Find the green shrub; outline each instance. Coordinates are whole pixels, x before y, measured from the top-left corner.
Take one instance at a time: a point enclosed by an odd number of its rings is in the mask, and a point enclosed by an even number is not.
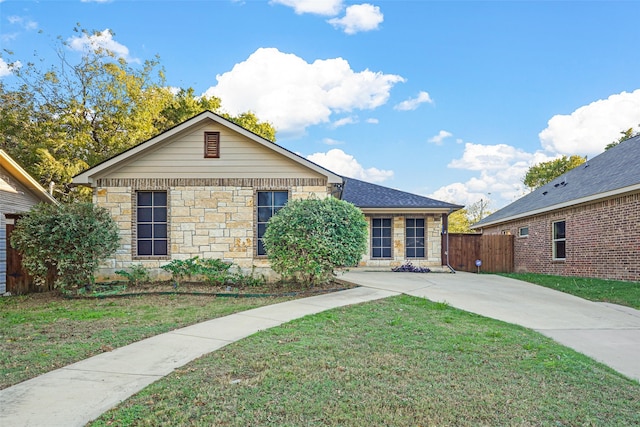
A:
[[[66,292],[71,288],[77,288],[93,282],[93,275],[100,263],[115,252],[119,245],[118,227],[107,210],[89,203],[60,204],[38,204],[19,220],[11,236],[11,243],[22,255],[23,266],[39,285],[44,284],[50,271],[56,272],[55,286]]]
[[[338,267],[356,265],[366,250],[367,234],[367,224],[363,213],[352,204],[331,197],[322,200],[314,199],[291,201],[271,218],[264,236],[264,243],[272,269],[288,279],[313,285],[330,281],[334,275],[334,270]]]
[[[141,264],[135,264],[130,266],[128,270],[121,270],[115,271],[115,274],[122,276],[128,280],[129,284],[133,286],[150,281],[150,275],[148,269]]]
[[[172,280],[175,282],[176,286],[186,279],[190,280],[194,278],[201,279],[212,284],[223,284],[228,281],[231,277],[229,270],[232,264],[218,259],[203,259],[196,256],[185,260],[173,260],[168,264],[161,266],[162,269],[172,274]]]

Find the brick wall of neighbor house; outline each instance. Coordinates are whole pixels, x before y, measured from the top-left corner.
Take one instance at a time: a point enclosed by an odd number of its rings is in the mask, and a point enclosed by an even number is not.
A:
[[[515,271],[520,272],[531,272],[556,275],[590,277],[631,281],[640,281],[640,193],[636,193],[564,209],[484,229],[484,234],[496,234],[508,232],[516,236],[514,245],[515,261]],[[552,223],[559,220],[566,220],[566,261],[552,261]],[[529,227],[529,237],[519,237],[518,230],[522,227]]]
[[[415,266],[434,267],[442,265],[441,252],[441,239],[442,217],[440,214],[423,216],[409,215],[406,217],[415,218],[425,218],[425,228],[426,240],[425,245],[426,253],[426,257],[421,259],[416,258],[408,259],[405,256],[405,215],[398,214],[388,215],[381,214],[376,216],[366,215],[366,220],[368,224],[368,249],[358,266],[393,268],[403,264],[409,260]],[[392,225],[393,229],[392,255],[392,259],[381,259],[371,258],[371,217],[380,218],[393,218]]]
[[[291,199],[314,197],[328,197],[327,184],[321,179],[301,179],[160,179],[126,179],[100,180],[94,194],[94,203],[108,209],[119,227],[121,239],[120,246],[114,257],[102,265],[98,273],[98,279],[114,278],[116,270],[129,268],[132,264],[142,264],[158,277],[167,279],[169,275],[159,268],[173,259],[187,259],[195,256],[220,259],[233,263],[249,274],[253,268],[256,274],[271,274],[266,258],[255,258],[254,253],[255,229],[254,224],[256,212],[254,207],[256,190],[289,190]],[[133,211],[136,190],[166,190],[168,194],[169,250],[170,256],[163,259],[138,259],[132,254],[135,231],[133,225]]]

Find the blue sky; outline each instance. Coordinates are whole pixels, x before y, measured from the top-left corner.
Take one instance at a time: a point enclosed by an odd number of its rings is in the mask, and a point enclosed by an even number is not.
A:
[[[3,49],[14,51],[13,58],[2,52],[0,76],[8,85],[12,77],[8,61],[28,62],[34,50],[53,61],[54,39],[59,36],[79,51],[92,43],[107,46],[134,63],[159,55],[169,85],[221,97],[223,108],[233,114],[250,110],[277,127],[277,143],[341,174],[462,205],[490,199],[490,209],[496,210],[525,193],[522,177],[530,165],[565,154],[596,155],[623,130],[640,125],[640,35],[637,24],[640,1],[378,1],[356,2],[335,0],[209,1],[98,1],[0,0],[0,40]],[[77,23],[102,35],[93,39],[82,38],[72,30]]]

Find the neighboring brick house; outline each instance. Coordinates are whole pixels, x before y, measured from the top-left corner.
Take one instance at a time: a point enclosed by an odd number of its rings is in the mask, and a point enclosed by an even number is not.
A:
[[[621,143],[489,216],[472,226],[486,234],[515,234],[514,253],[515,271],[570,276],[592,277],[640,282],[640,135]]]
[[[139,263],[157,273],[161,273],[159,267],[174,259],[183,259],[195,256],[220,259],[231,262],[247,271],[270,273],[269,264],[261,241],[269,218],[290,199],[337,197],[361,206],[370,224],[370,249],[360,265],[398,265],[408,259],[419,265],[442,266],[440,236],[443,221],[449,213],[462,207],[340,176],[211,112],[205,112],[76,176],[73,184],[90,186],[94,191],[94,203],[110,210],[120,229],[121,245],[114,257],[101,267],[99,276],[110,277],[117,271]],[[378,195],[379,203],[370,203]]]
[[[0,295],[8,291],[14,293],[21,293],[29,287],[28,279],[22,270],[19,262],[19,258],[10,247],[9,238],[16,220],[33,206],[41,202],[52,203],[57,203],[54,198],[17,163],[4,151],[0,149]]]

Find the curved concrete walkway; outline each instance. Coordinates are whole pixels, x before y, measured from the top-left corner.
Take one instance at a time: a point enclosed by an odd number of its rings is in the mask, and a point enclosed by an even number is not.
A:
[[[618,305],[593,302],[544,287],[500,276],[459,272],[455,274],[433,273],[426,274],[410,273],[376,272],[355,269],[342,276],[344,280],[367,287],[403,293],[428,299],[437,302],[445,302],[456,308],[533,329],[608,366],[633,379],[640,381],[640,311]]]
[[[379,299],[398,294],[397,292],[363,287],[295,300],[258,308],[201,323],[149,338],[56,370],[0,391],[0,427],[64,427],[83,426],[150,384],[195,359],[262,330],[277,326],[297,318],[334,308]]]
[[[194,359],[261,330],[270,328],[300,317],[338,307],[385,298],[403,293],[449,304],[460,309],[534,329],[611,367],[631,378],[640,380],[640,311],[617,306],[591,302],[542,287],[494,275],[432,273],[428,274],[376,272],[355,269],[343,275],[342,279],[363,287],[271,305],[212,320],[156,336],[91,358],[51,372],[0,391],[0,426],[66,426],[82,426],[145,387]]]

